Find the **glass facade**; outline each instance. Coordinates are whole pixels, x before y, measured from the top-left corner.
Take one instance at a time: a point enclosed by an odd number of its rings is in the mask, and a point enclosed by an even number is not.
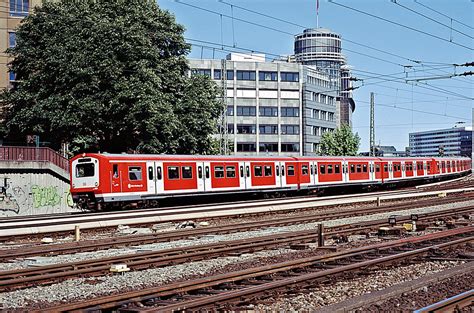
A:
[[[455,128],[429,131],[424,132],[410,133],[409,136],[410,156],[437,156],[441,155],[446,156],[462,156],[471,157],[472,151],[472,128],[466,127]]]

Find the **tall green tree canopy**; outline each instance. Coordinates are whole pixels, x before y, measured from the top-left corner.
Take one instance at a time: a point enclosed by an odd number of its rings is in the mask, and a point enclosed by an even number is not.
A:
[[[341,127],[332,132],[327,132],[323,134],[321,141],[321,155],[338,156],[353,156],[357,155],[358,150],[360,143],[360,138],[358,134],[353,134],[351,129],[349,125],[343,124]]]
[[[17,45],[8,51],[14,59],[10,67],[16,74],[17,83],[14,88],[5,92],[2,99],[6,105],[6,115],[8,138],[22,140],[26,134],[39,134],[42,141],[49,141],[57,148],[62,143],[69,143],[73,151],[97,151],[120,152],[131,150],[148,153],[209,153],[212,143],[212,134],[216,128],[216,122],[223,108],[218,98],[219,92],[217,85],[207,77],[187,77],[188,66],[186,56],[191,48],[183,39],[184,28],[175,21],[174,16],[158,7],[155,1],[119,1],[93,0],[73,1],[64,0],[56,2],[46,2],[23,21],[16,33]]]

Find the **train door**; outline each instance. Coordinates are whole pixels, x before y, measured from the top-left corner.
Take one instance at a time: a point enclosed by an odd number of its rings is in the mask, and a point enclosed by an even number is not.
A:
[[[317,163],[312,161],[311,163],[310,161],[311,178],[311,183],[312,185],[316,185],[318,181],[318,176],[317,178],[318,172],[317,167]]]
[[[119,168],[120,163],[112,163],[111,182],[111,192],[113,193],[117,193],[122,192],[122,171],[120,167]]]
[[[286,187],[287,185],[286,175],[285,162],[279,162],[279,176],[276,177],[278,178],[279,177],[281,184],[282,187]]]
[[[204,161],[206,162],[199,162],[197,163],[198,169],[198,187],[203,189],[199,189],[207,192],[212,190],[212,184],[211,175],[210,162]],[[202,176],[202,178],[199,177]]]
[[[251,173],[250,162],[243,162],[243,172],[245,189],[251,189],[252,185],[251,180]]]
[[[155,194],[163,193],[164,189],[163,168],[163,163],[161,162],[154,162],[155,176]]]
[[[296,162],[287,162],[285,163],[286,167],[286,184],[289,185],[293,185],[297,184],[299,189],[299,178],[298,174],[299,172],[298,163]]]
[[[146,163],[147,173],[147,193],[150,194],[156,194],[156,179],[155,166],[155,162],[150,161]]]

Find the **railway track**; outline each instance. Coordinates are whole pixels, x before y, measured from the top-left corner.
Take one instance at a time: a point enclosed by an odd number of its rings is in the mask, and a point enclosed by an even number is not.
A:
[[[397,264],[425,256],[434,251],[438,252],[472,242],[474,238],[474,226],[469,226],[412,238],[402,239],[324,255],[305,258],[202,278],[195,279],[134,291],[124,291],[119,294],[93,298],[76,303],[62,304],[45,308],[51,312],[57,312],[91,310],[97,311],[108,310],[116,310],[124,312],[169,312],[185,310],[192,311],[197,309],[220,310],[232,310],[245,309],[245,305],[252,303],[259,299],[270,297],[274,292],[283,293],[289,290],[306,289],[316,285],[323,281],[333,280],[338,276],[350,273],[359,273],[371,268],[393,264]]]
[[[318,197],[309,197],[294,199],[279,199],[249,202],[187,207],[182,207],[166,209],[152,209],[97,213],[64,216],[51,218],[44,216],[28,218],[6,219],[0,221],[0,238],[4,241],[13,239],[18,236],[25,236],[43,233],[63,233],[73,231],[76,225],[83,229],[114,227],[121,224],[131,225],[156,223],[172,221],[174,222],[192,219],[209,219],[221,217],[232,217],[244,215],[251,215],[266,214],[274,212],[290,212],[296,210],[306,210],[321,207],[359,203],[370,203],[378,200],[409,199],[435,196],[440,192],[416,192],[410,191],[398,191],[394,193],[387,192],[357,195],[317,198]],[[474,191],[474,188],[452,189],[444,191],[448,194],[454,194]]]
[[[115,264],[125,264],[133,271],[155,267],[171,265],[212,258],[254,252],[299,243],[318,242],[318,233],[313,230],[289,232],[240,240],[228,241],[212,244],[183,247],[156,251],[136,253],[105,258],[68,263],[49,265],[33,268],[5,271],[0,272],[0,292],[37,285],[55,283],[72,277],[85,276],[90,277],[110,274],[110,267]],[[378,227],[388,225],[387,219],[348,224],[326,228],[323,237],[331,237],[356,233],[368,233]],[[427,221],[440,218],[449,217],[474,211],[474,206],[468,208],[457,211],[451,210],[429,214],[419,217],[419,221]],[[410,220],[410,216],[403,216],[400,220]]]
[[[414,313],[431,313],[454,312],[462,312],[462,308],[463,309],[474,306],[474,289],[470,290],[457,295],[438,302],[423,308],[414,311]]]
[[[279,218],[262,221],[247,222],[243,224],[232,224],[221,226],[215,226],[185,230],[180,230],[144,235],[125,236],[59,244],[46,245],[38,245],[13,249],[8,249],[0,250],[0,262],[4,262],[9,260],[34,256],[46,255],[50,256],[70,253],[85,252],[129,246],[171,241],[212,234],[223,234],[254,230],[270,227],[275,227],[311,223],[348,217],[360,216],[378,213],[409,209],[458,202],[462,199],[470,199],[471,194],[463,194],[453,198],[429,199],[407,204],[400,204],[369,207],[349,210],[329,210],[317,215],[304,215],[300,216]],[[463,209],[446,210],[445,214],[462,214],[471,212],[471,207]]]

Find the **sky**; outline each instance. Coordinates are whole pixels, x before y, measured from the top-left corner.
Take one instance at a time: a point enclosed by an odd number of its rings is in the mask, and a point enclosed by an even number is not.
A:
[[[364,80],[355,82],[354,86],[361,86],[352,93],[357,107],[353,115],[353,131],[358,133],[361,138],[360,151],[369,151],[370,92],[375,93],[375,135],[377,144],[395,146],[399,151],[408,147],[409,132],[473,125],[471,119],[474,102],[474,76],[458,76],[449,78],[450,75],[474,71],[474,67],[452,66],[474,61],[474,0],[319,0],[319,27],[327,28],[340,34],[342,38],[342,50],[352,68],[352,77]],[[289,55],[293,53],[294,34],[301,33],[304,28],[316,27],[316,0],[158,0],[159,6],[175,15],[177,21],[186,28],[185,37],[190,43],[199,44],[196,40],[208,42],[193,46],[189,58],[224,58],[229,52],[220,49],[238,51],[243,48],[264,53],[271,59],[278,55]],[[250,12],[243,9],[262,13],[270,17]],[[403,25],[398,25],[382,20],[378,17]],[[358,12],[353,9],[372,14],[371,16]],[[201,9],[214,11],[220,14],[215,14]],[[426,80],[413,81],[421,78],[430,78]],[[200,46],[213,47],[217,49],[204,48]]]

